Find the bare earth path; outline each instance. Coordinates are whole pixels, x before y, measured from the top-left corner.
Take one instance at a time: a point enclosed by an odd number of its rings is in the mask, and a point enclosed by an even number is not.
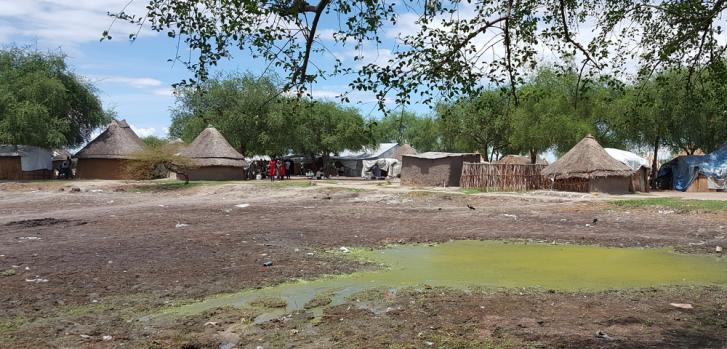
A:
[[[714,253],[716,246],[727,246],[727,214],[723,211],[695,213],[645,208],[628,210],[611,205],[601,197],[530,195],[467,195],[451,190],[414,191],[397,186],[358,182],[324,182],[311,186],[304,180],[292,184],[244,183],[199,186],[175,190],[156,190],[139,183],[103,182],[0,183],[0,313],[0,347],[217,347],[227,344],[253,348],[294,347],[498,347],[725,347],[727,343],[727,297],[723,288],[672,288],[584,294],[522,290],[467,292],[431,289],[412,290],[394,295],[367,294],[377,306],[363,309],[349,304],[324,309],[323,316],[314,320],[305,312],[256,326],[245,322],[255,314],[255,309],[227,309],[182,319],[158,328],[137,321],[139,315],[166,306],[220,293],[324,275],[346,273],[372,267],[328,252],[343,246],[381,247],[393,243],[439,242],[454,239],[520,239],[562,244],[566,243],[648,247],[671,246],[686,253]],[[696,304],[692,311],[677,310],[667,304],[672,301]],[[81,187],[81,192],[70,192],[70,185]],[[264,261],[273,261],[273,267],[262,267]],[[602,329],[608,338],[594,335]]]

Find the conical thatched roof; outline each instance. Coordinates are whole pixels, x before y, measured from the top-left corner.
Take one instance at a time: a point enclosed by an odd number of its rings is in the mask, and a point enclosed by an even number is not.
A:
[[[404,145],[399,146],[394,153],[393,158],[398,159],[396,160],[402,161],[402,157],[405,155],[416,155],[417,153],[416,151],[411,145],[407,144],[402,144]]]
[[[499,160],[494,163],[501,164],[531,164],[531,160],[530,157],[518,155],[506,155]],[[548,165],[548,161],[538,157],[536,161],[536,164],[544,165]]]
[[[131,158],[131,154],[144,150],[144,144],[141,140],[124,120],[118,121],[114,120],[103,133],[90,142],[76,154],[76,158],[125,159]]]
[[[179,155],[192,158],[197,166],[221,166],[244,167],[245,163],[244,157],[232,147],[220,132],[215,128],[209,127],[204,130],[195,138],[193,142],[180,151]]]
[[[541,171],[542,175],[558,179],[577,178],[588,178],[614,176],[629,176],[634,172],[628,166],[616,160],[608,154],[592,136],[588,135],[562,157],[558,160]]]

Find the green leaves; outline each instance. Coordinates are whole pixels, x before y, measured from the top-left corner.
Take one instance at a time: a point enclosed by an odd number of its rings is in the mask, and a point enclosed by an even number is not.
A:
[[[16,48],[0,50],[0,118],[0,144],[17,144],[32,145],[49,148],[78,146],[88,139],[92,131],[109,120],[103,110],[93,87],[69,71],[64,62],[65,56],[58,54],[33,52]]]
[[[283,96],[278,82],[269,78],[258,78],[250,74],[230,74],[216,77],[205,82],[198,87],[181,89],[177,99],[177,104],[172,113],[172,124],[170,128],[170,137],[180,137],[188,142],[195,138],[207,125],[215,126],[238,151],[245,155],[265,154],[274,156],[285,155],[291,152],[308,155],[318,155],[341,151],[345,149],[357,149],[371,142],[371,135],[357,110],[340,107],[334,103],[309,101],[304,98],[298,99]]]

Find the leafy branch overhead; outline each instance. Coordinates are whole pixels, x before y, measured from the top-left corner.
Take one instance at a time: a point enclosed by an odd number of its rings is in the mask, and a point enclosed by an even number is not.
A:
[[[717,40],[722,33],[720,19],[727,7],[726,0],[584,0],[517,0],[471,1],[408,0],[392,1],[357,0],[322,0],[315,3],[299,0],[149,0],[144,14],[136,15],[123,10],[109,14],[115,19],[133,23],[176,39],[179,47],[172,60],[184,63],[193,73],[193,78],[181,81],[182,85],[195,84],[208,78],[211,67],[232,56],[237,49],[267,61],[269,68],[287,73],[285,89],[304,93],[309,84],[333,75],[355,73],[349,85],[354,90],[373,91],[383,108],[384,99],[393,98],[397,104],[409,103],[412,95],[420,95],[426,104],[438,97],[450,97],[477,92],[492,84],[509,87],[514,97],[515,87],[523,82],[525,73],[533,70],[546,56],[562,63],[576,61],[579,66],[579,82],[598,74],[620,75],[627,63],[639,63],[641,74],[649,76],[659,69],[683,65],[695,67],[709,64],[724,54],[725,42]],[[366,64],[356,71],[344,65],[336,53],[320,39],[321,22],[336,23],[334,38],[337,44],[359,52],[355,59],[360,61],[362,48],[381,45],[383,31],[394,29],[399,22],[413,20],[415,31],[398,35],[391,57],[386,62]],[[332,58],[336,62],[326,72],[317,61]],[[136,40],[137,32],[129,34],[130,39]],[[103,38],[111,39],[107,30]]]

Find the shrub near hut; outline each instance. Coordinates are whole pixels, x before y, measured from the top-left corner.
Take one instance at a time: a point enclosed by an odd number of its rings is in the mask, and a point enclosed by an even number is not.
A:
[[[149,147],[133,154],[136,161],[128,163],[126,169],[129,178],[144,180],[153,179],[165,178],[168,171],[174,172],[185,181],[185,185],[189,180],[189,172],[197,167],[191,158],[177,154],[179,146],[172,144],[165,144],[154,147]]]

